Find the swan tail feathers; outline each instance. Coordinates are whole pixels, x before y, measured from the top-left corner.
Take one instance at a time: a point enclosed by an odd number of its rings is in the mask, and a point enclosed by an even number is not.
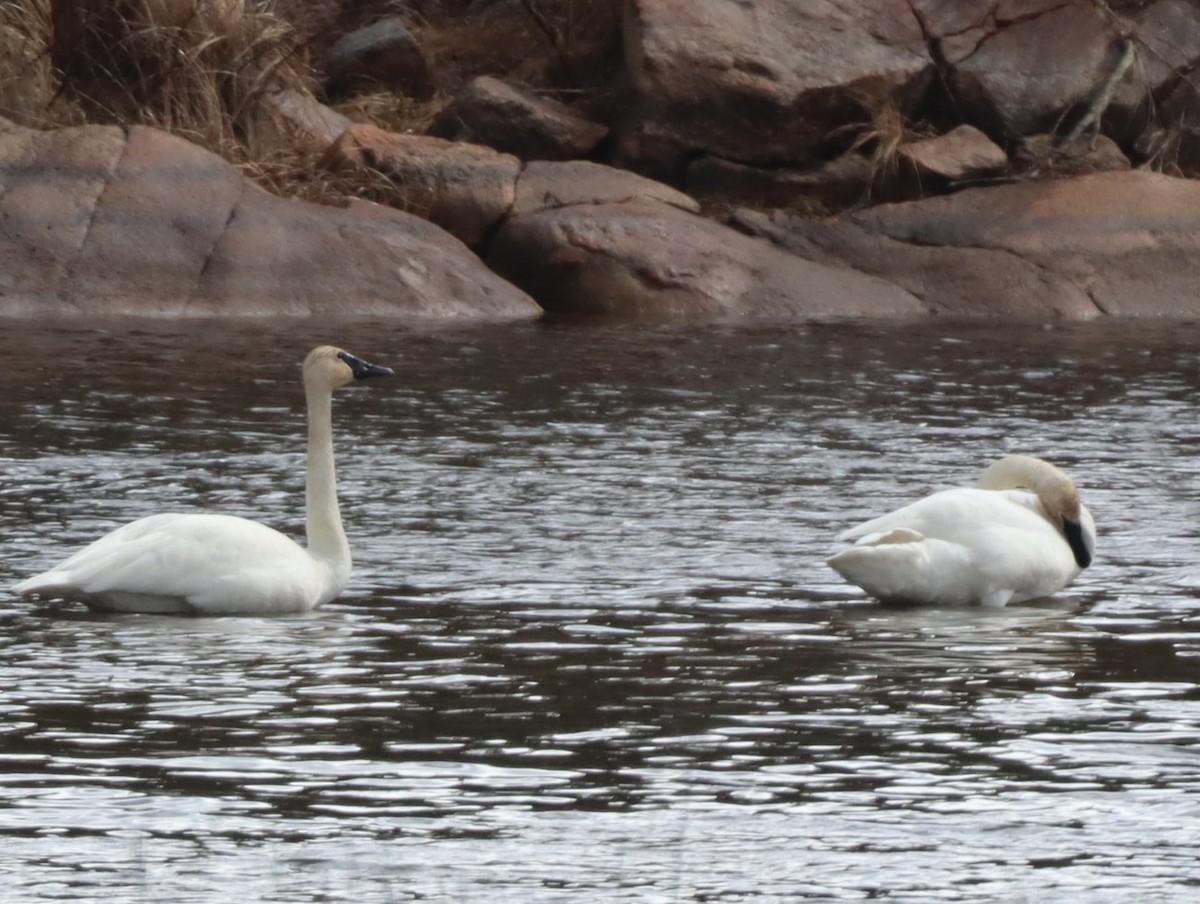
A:
[[[13,593],[23,597],[54,591],[55,589],[63,587],[68,579],[64,573],[57,571],[49,571],[29,577],[17,583],[11,588]]]

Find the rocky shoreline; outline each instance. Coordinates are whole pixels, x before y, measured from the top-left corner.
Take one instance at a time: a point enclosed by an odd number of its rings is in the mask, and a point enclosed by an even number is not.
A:
[[[280,83],[258,94],[253,116],[317,170],[387,184],[389,204],[357,199],[336,207],[270,194],[223,157],[162,129],[126,123],[53,126],[17,115],[0,123],[0,316],[346,316],[468,320],[526,319],[551,314],[704,321],[960,315],[1036,321],[1123,317],[1192,317],[1200,311],[1200,182],[1189,177],[1200,162],[1200,97],[1193,73],[1200,60],[1200,8],[1183,0],[1149,2],[864,0],[833,5],[786,0],[627,0],[584,64],[612,66],[611,91],[594,92],[573,104],[515,80],[512,61],[452,69],[423,48],[438,46],[438,29],[471,26],[554,44],[572,15],[597,6],[578,0],[430,0],[405,19],[383,15],[355,25],[340,3],[293,0],[278,9],[296,31],[329,22],[326,41],[312,44],[315,92]],[[341,113],[335,98],[381,87],[440,107],[420,134]],[[143,13],[215,36],[248,14],[247,5],[137,0]]]

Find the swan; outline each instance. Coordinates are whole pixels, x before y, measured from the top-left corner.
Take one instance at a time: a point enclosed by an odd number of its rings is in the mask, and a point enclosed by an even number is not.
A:
[[[393,374],[392,369],[373,364],[335,347],[321,346],[308,353],[302,370],[308,421],[306,492],[307,548],[259,522],[229,515],[206,513],[170,513],[147,516],[114,530],[47,571],[16,584],[13,591],[22,596],[77,601],[99,611],[213,615],[254,615],[302,613],[334,598],[344,589],[351,571],[351,556],[338,508],[331,425],[332,391],[353,381]]]
[[[944,490],[847,530],[838,538],[855,544],[829,558],[827,563],[847,580],[883,602],[1001,607],[1008,603],[1049,596],[1072,582],[1091,563],[1095,545],[1095,523],[1068,474],[1046,461],[1027,455],[1009,455],[988,466],[976,487]]]

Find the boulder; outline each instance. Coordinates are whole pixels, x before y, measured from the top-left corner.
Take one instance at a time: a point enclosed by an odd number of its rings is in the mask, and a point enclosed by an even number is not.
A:
[[[1027,175],[1058,178],[1083,175],[1088,173],[1131,169],[1131,163],[1116,143],[1105,135],[1080,136],[1066,143],[1053,136],[1043,134],[1028,136],[1019,143],[1013,155],[1014,166]]]
[[[1008,163],[1007,154],[980,130],[968,125],[962,125],[942,135],[903,144],[898,151],[900,157],[924,184],[933,179],[933,186],[940,187],[993,175],[1005,169]]]
[[[365,90],[388,89],[419,99],[427,99],[433,95],[434,87],[424,52],[401,18],[388,17],[343,36],[328,49],[322,61],[327,91],[334,96]]]
[[[527,291],[548,310],[561,315],[605,315],[627,318],[699,321],[894,316],[924,313],[924,308],[912,295],[864,274],[807,261],[697,215],[700,206],[692,198],[664,184],[617,169],[582,161],[529,163],[520,175],[513,209],[488,246],[486,259],[492,268]]]
[[[969,52],[946,58],[951,65],[948,84],[961,108],[970,111],[969,118],[1005,141],[1021,135],[1054,130],[1068,109],[1084,100],[1102,81],[1116,63],[1117,52],[1115,26],[1099,7],[1090,3],[1064,3],[1058,0],[1030,0],[1021,11],[1011,10],[1012,20],[999,19]]]
[[[635,201],[666,204],[691,213],[699,213],[699,204],[689,196],[667,185],[624,170],[584,161],[563,162],[532,162],[524,168],[518,181],[512,215],[532,213],[553,208],[585,204],[627,203]]]
[[[893,284],[846,269],[809,261],[669,204],[644,200],[626,202],[567,204],[514,215],[506,221],[489,247],[486,259],[493,269],[531,294],[547,311],[562,315],[606,315],[634,319],[702,321],[737,321],[914,315],[926,310],[917,298]]]
[[[8,314],[69,313],[86,286],[79,281],[76,259],[83,252],[100,196],[112,180],[127,144],[125,132],[117,127],[86,127],[45,132],[9,125],[0,134],[0,258],[5,262],[0,271],[0,310]],[[226,180],[232,168],[220,167],[209,173],[207,189],[217,198],[239,190]],[[185,290],[165,270],[160,274],[166,294]],[[195,225],[184,222],[179,228],[195,230]]]
[[[627,0],[626,60],[636,97],[628,119],[622,126],[618,144],[623,158],[643,168],[670,169],[684,158],[700,152],[751,165],[802,165],[833,140],[832,133],[852,121],[865,129],[877,108],[912,109],[922,96],[934,70],[919,23],[908,0],[879,0],[837,3],[798,3],[793,0],[759,0],[752,4],[726,0]]]
[[[881,278],[912,293],[937,313],[995,315],[1017,320],[1086,319],[1100,315],[1194,317],[1200,308],[1200,183],[1144,171],[1102,173],[1055,181],[1030,181],[961,191],[950,196],[876,207],[833,222],[814,222],[787,215],[739,214],[738,224],[747,231],[773,239],[780,247],[811,260],[849,268]]]
[[[735,217],[736,224],[751,234],[772,238],[781,248],[806,259],[882,278],[919,299],[927,312],[947,316],[1002,318],[1011,322],[1093,318],[1100,313],[1083,289],[1054,273],[1046,271],[1035,262],[997,248],[950,245],[924,246],[917,241],[907,242],[873,231],[851,218],[835,222],[812,221],[781,212],[766,214],[741,210]]]
[[[12,126],[0,130],[0,306],[5,316],[131,315],[168,316],[364,316],[411,318],[507,319],[536,317],[541,311],[531,299],[487,270],[458,240],[429,223],[402,212],[373,205],[333,208],[275,197],[249,183],[229,163],[187,142],[154,129],[87,126],[42,132]]]
[[[608,128],[584,117],[565,104],[528,93],[493,77],[483,76],[474,80],[440,112],[429,131],[432,136],[481,144],[526,160],[569,160],[588,156],[608,134]]]
[[[725,180],[737,165],[806,173],[854,148],[888,145],[894,125],[916,117],[940,123],[951,117],[981,129],[1006,151],[1024,136],[1047,133],[1071,142],[1083,129],[1097,124],[1127,152],[1167,162],[1178,145],[1182,161],[1190,161],[1200,120],[1184,86],[1200,65],[1200,5],[1190,0],[1146,0],[1118,5],[1078,0],[847,0],[836,3],[799,3],[794,0],[626,0],[626,63],[633,91],[614,143],[618,162],[676,183],[690,164],[703,159],[707,175]],[[937,180],[960,181],[960,176],[929,176]]]
[[[327,159],[329,165],[365,168],[382,174],[392,180],[403,208],[444,228],[469,245],[478,246],[507,214],[515,199],[515,185],[522,165],[517,158],[479,145],[447,141],[439,138],[389,132],[369,124],[356,124],[347,129],[331,149]]]
[[[1200,63],[1200,6],[1188,0],[1149,0],[1114,10],[1107,4],[1056,0],[1012,0],[998,4],[992,0],[913,0],[913,8],[943,69],[955,109],[1005,143],[1017,137],[1046,131],[1066,136],[1076,120],[1089,113],[1102,114],[1105,130],[1124,144],[1132,145],[1160,114],[1156,102]]]
[[[350,119],[316,100],[310,94],[292,89],[280,89],[266,93],[259,99],[256,111],[255,128],[259,138],[274,146],[302,149],[315,154],[324,154],[352,123]]]

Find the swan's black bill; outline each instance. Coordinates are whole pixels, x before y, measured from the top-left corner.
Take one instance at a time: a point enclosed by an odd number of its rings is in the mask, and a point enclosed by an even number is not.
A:
[[[394,375],[394,370],[385,366],[375,365],[346,352],[340,352],[337,356],[351,368],[354,379],[359,380],[374,377]]]
[[[1077,563],[1081,569],[1089,566],[1092,560],[1092,552],[1088,545],[1079,522],[1063,518],[1063,533]]]

